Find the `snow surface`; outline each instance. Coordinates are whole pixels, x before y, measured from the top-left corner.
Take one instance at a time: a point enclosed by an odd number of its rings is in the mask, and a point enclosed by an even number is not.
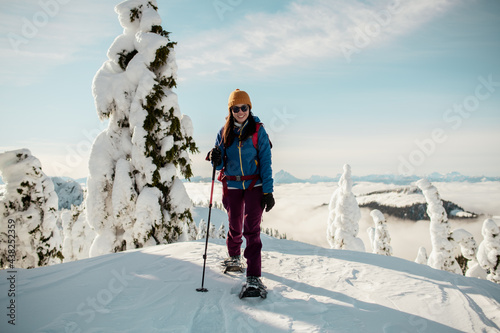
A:
[[[16,327],[9,325],[5,316],[0,322],[0,332],[284,332],[498,332],[500,328],[500,286],[488,281],[465,277],[396,258],[346,250],[333,250],[287,240],[279,240],[263,235],[263,280],[269,291],[267,300],[237,298],[243,277],[224,275],[217,266],[227,256],[223,240],[210,241],[208,249],[207,270],[204,286],[210,290],[206,293],[195,292],[201,284],[204,244],[203,240],[156,246],[29,270],[18,269],[16,275]],[[4,270],[0,272],[0,307],[6,311],[9,273]]]

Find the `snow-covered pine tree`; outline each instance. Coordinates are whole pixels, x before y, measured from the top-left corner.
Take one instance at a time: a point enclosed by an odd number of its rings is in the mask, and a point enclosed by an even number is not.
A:
[[[432,250],[428,259],[428,265],[433,268],[447,271],[459,274],[465,273],[462,269],[457,259],[461,257],[466,260],[463,266],[465,269],[467,260],[475,257],[477,248],[471,234],[462,229],[457,229],[452,232],[449,224],[447,215],[436,187],[432,185],[427,179],[421,179],[416,184],[422,191],[427,203],[427,213],[430,218],[430,227]]]
[[[486,270],[482,268],[480,264],[478,262],[477,258],[474,258],[474,259],[468,262],[468,268],[466,272],[465,276],[470,277],[472,277],[482,279],[487,279],[487,274]]]
[[[335,209],[338,198],[340,194],[340,187],[338,187],[333,193],[330,199],[329,206],[328,205],[329,213],[327,221],[327,240],[331,247],[332,248],[334,248],[335,241],[334,243],[336,228],[334,223],[336,216],[336,209]]]
[[[452,231],[451,238],[457,243],[456,247],[458,251],[455,251],[455,257],[462,271],[463,275],[465,275],[470,266],[469,266],[476,257],[478,247],[476,242],[472,234],[467,231],[463,229],[457,229]]]
[[[212,223],[210,224],[209,233],[209,238],[215,239],[219,238],[217,236],[217,232],[214,224]]]
[[[432,249],[428,259],[428,265],[436,269],[444,270],[459,274],[462,272],[456,260],[454,251],[455,247],[451,239],[451,231],[447,216],[442,204],[438,191],[430,182],[425,179],[422,179],[417,182],[417,186],[421,189],[427,202],[427,212],[430,218],[430,225]]]
[[[222,239],[226,239],[226,233],[225,226],[222,222],[218,230],[217,235],[218,235],[217,238]]]
[[[188,240],[190,241],[195,240],[197,239],[198,229],[195,223],[190,223],[188,227]]]
[[[482,230],[483,240],[478,247],[477,260],[481,267],[488,272],[487,279],[496,283],[500,283],[500,230],[494,219],[486,219],[483,223]]]
[[[207,223],[203,220],[205,219],[201,219],[199,223],[198,229],[198,233],[196,238],[197,240],[201,239],[205,239],[207,234]]]
[[[390,245],[391,239],[387,227],[385,218],[382,212],[376,209],[371,211],[370,215],[372,216],[375,226],[375,227],[369,229],[370,238],[372,245],[373,253],[382,255],[391,256],[393,252],[392,253],[392,248]]]
[[[0,153],[0,171],[2,178],[6,183],[6,191],[0,203],[0,215],[2,219],[0,226],[0,268],[8,267],[12,262],[14,267],[25,268],[31,268],[61,263],[63,258],[62,251],[62,230],[57,224],[57,218],[58,198],[52,180],[43,173],[40,162],[27,148]],[[15,234],[15,250],[8,245],[13,244]],[[15,258],[10,256],[15,254]]]
[[[424,265],[427,265],[428,259],[427,251],[426,251],[425,247],[420,247],[418,251],[417,257],[415,260],[416,263]]]
[[[279,233],[278,229],[274,229],[273,233],[273,237],[279,239],[280,234]]]
[[[63,248],[64,262],[79,260],[84,259],[89,257],[90,247],[96,235],[95,233],[88,224],[86,218],[86,212],[84,202],[79,206],[72,206],[70,210],[65,209],[61,211],[60,217],[63,229]]]
[[[99,119],[109,119],[108,128],[97,137],[93,145],[89,162],[88,192],[86,202],[88,223],[94,228],[97,234],[90,251],[91,256],[151,245],[175,242],[183,230],[190,230],[183,225],[193,223],[190,209],[192,204],[181,181],[177,176],[177,171],[188,180],[192,176],[191,163],[188,152],[195,153],[197,149],[192,137],[193,129],[191,119],[180,112],[176,95],[172,90],[176,85],[177,67],[173,48],[175,44],[161,25],[161,19],[157,12],[157,0],[133,0],[120,3],[115,8],[124,31],[115,40],[108,50],[108,59],[95,75],[93,83],[93,94]]]
[[[351,168],[348,164],[344,164],[344,172],[338,183],[339,187],[334,191],[329,204],[329,213],[327,233],[327,239],[332,249],[345,249],[365,252],[365,248],[364,244],[360,238],[356,237],[359,230],[359,222],[361,215],[359,207],[355,197],[352,191],[353,182],[351,176]]]

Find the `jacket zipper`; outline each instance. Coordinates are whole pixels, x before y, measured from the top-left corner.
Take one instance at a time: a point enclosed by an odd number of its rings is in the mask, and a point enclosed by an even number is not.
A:
[[[242,157],[241,150],[242,142],[240,141],[238,146],[239,154],[240,163],[240,167],[242,174],[243,177],[245,175],[243,170],[242,161]],[[245,189],[245,182],[246,181],[242,180],[242,185],[244,191]]]
[[[248,123],[246,121],[242,127],[241,126],[239,137],[239,142],[238,146],[240,163],[240,167],[242,175],[243,176],[245,175],[243,169],[242,157],[241,150],[243,143],[241,140],[241,134],[245,125]],[[242,180],[242,185],[244,191],[245,189],[245,181]]]

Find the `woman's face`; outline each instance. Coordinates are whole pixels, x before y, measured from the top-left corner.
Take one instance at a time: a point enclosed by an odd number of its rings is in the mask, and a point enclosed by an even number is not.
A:
[[[247,119],[249,115],[250,111],[250,109],[248,105],[244,104],[238,104],[230,108],[233,110],[231,111],[235,120],[236,121],[241,124],[243,124]],[[243,108],[241,107],[246,108],[246,111],[244,111],[240,108]],[[237,113],[235,112],[234,111],[234,107],[236,107]]]

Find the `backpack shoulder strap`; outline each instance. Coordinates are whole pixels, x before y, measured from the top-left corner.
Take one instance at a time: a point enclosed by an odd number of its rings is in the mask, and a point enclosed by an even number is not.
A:
[[[258,150],[258,134],[260,127],[263,124],[259,122],[257,122],[256,125],[256,130],[254,134],[252,136],[252,140],[254,148]]]
[[[260,128],[263,124],[261,122],[257,122],[256,125],[256,130],[254,134],[252,136],[252,141],[254,146],[257,151],[258,149],[258,133]],[[270,140],[269,139],[270,146],[272,149],[272,144]]]

